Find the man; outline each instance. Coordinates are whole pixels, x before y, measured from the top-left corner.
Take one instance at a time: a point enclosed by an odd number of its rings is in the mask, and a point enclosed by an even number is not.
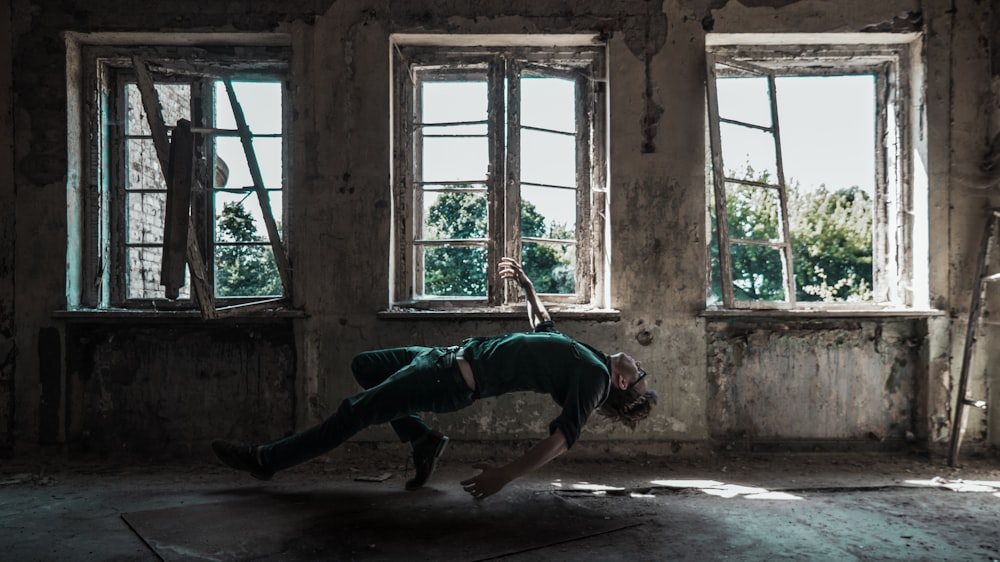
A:
[[[532,391],[550,394],[563,410],[549,425],[550,435],[520,457],[503,466],[476,464],[481,473],[461,483],[466,491],[479,500],[500,491],[510,481],[543,466],[569,449],[577,440],[584,423],[595,410],[632,428],[648,415],[658,396],[646,387],[645,373],[637,360],[622,352],[609,356],[559,333],[519,262],[505,256],[498,265],[501,279],[514,279],[525,292],[529,320],[533,332],[466,339],[461,346],[432,348],[406,347],[360,353],[352,362],[352,372],[365,391],[344,400],[335,414],[317,426],[266,445],[253,446],[218,440],[211,444],[220,460],[232,468],[249,472],[255,477],[267,481],[276,471],[285,469],[332,450],[362,429],[373,424],[390,422],[401,441],[411,443],[416,475],[405,484],[410,491],[426,484],[447,444],[448,437],[428,427],[416,414],[427,411],[446,413],[466,407],[478,399],[518,391]]]

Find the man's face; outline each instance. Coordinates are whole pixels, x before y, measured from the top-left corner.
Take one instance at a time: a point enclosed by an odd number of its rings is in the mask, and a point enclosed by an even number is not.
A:
[[[640,394],[646,391],[645,371],[641,370],[641,363],[631,356],[625,353],[619,353],[612,356],[612,364],[614,372],[615,384],[619,389],[626,390],[633,389]]]

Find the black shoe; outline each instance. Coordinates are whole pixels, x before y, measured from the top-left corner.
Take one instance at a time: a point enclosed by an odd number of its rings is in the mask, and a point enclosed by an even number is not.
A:
[[[214,440],[211,445],[216,456],[226,465],[237,470],[246,471],[259,480],[268,480],[274,475],[274,471],[266,468],[257,460],[256,447],[223,440]]]
[[[443,453],[449,441],[448,437],[436,431],[430,431],[413,443],[413,457],[416,475],[405,483],[405,490],[415,490],[421,487],[428,481],[436,466],[438,459]]]

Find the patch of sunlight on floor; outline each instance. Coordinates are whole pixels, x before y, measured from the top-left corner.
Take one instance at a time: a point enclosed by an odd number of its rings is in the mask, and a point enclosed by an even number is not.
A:
[[[651,487],[642,486],[627,488],[583,481],[571,483],[556,479],[551,482],[551,486],[556,489],[568,493],[577,492],[590,493],[596,496],[615,495],[636,498],[654,498],[656,488],[683,489],[695,489],[712,496],[724,498],[737,498],[769,500],[801,500],[805,498],[784,492],[769,490],[765,488],[730,484],[714,480],[650,480]]]
[[[925,480],[907,480],[906,483],[913,485],[944,488],[959,492],[973,492],[988,493],[993,492],[998,497],[1000,497],[1000,481],[951,480],[938,477]]]
[[[735,485],[712,480],[652,480],[651,485],[670,488],[697,489],[709,495],[725,498],[731,498],[742,497],[748,499],[794,500],[800,500],[804,498],[788,493],[768,490],[764,488]]]

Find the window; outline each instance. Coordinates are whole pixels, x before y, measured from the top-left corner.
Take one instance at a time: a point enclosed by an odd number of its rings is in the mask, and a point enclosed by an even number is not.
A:
[[[709,178],[710,263],[708,304],[721,308],[927,307],[926,238],[920,238],[926,216],[924,186],[914,165],[913,123],[920,121],[911,111],[914,89],[909,36],[884,38],[881,42],[848,45],[816,42],[823,36],[812,37],[809,44],[773,43],[767,44],[737,41],[727,45],[725,36],[708,42]]]
[[[395,206],[393,303],[397,305],[435,307],[502,305],[507,301],[495,268],[501,256],[519,257],[539,293],[556,304],[603,306],[601,272],[604,240],[605,192],[603,50],[590,44],[558,47],[446,47],[410,44],[396,36],[393,51],[395,55]]]
[[[82,227],[75,245],[83,259],[70,269],[80,276],[68,288],[70,303],[82,308],[188,309],[197,307],[201,298],[192,288],[192,275],[205,277],[208,301],[236,304],[286,295],[287,278],[279,266],[286,264],[282,242],[286,160],[286,52],[276,47],[112,47],[88,46],[83,49],[81,93],[85,145],[81,150],[82,190]],[[186,256],[183,278],[172,291],[161,277],[165,253],[171,253],[168,237],[168,184],[163,167],[165,155],[155,136],[161,121],[169,143],[175,142],[180,127],[190,131],[192,158],[190,205],[180,204],[181,220],[192,240],[175,250]],[[191,245],[204,261],[201,270],[192,270]],[[159,113],[162,118],[150,118],[147,110]],[[146,76],[151,87],[144,90]]]

